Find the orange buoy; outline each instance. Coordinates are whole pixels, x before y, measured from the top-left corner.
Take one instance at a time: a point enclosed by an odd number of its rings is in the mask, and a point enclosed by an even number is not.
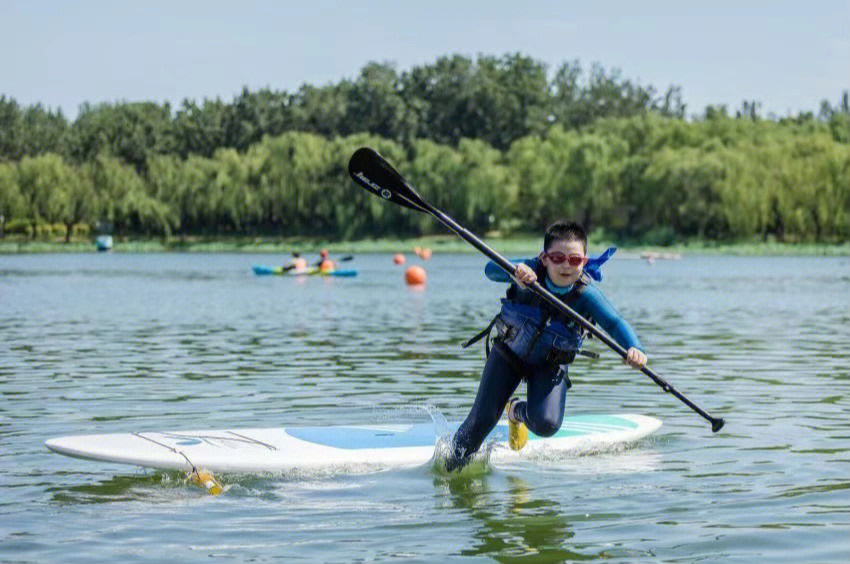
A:
[[[430,248],[423,248],[419,256],[424,260],[428,260],[431,256],[432,252]]]
[[[415,255],[419,256],[421,254],[422,250],[422,248],[417,246],[418,247],[414,247],[413,251]]]
[[[405,272],[405,280],[408,285],[424,285],[426,281],[426,272],[423,267],[417,266],[410,266]]]
[[[399,265],[403,264],[407,261],[404,255],[399,253],[394,255],[393,260],[394,264]]]

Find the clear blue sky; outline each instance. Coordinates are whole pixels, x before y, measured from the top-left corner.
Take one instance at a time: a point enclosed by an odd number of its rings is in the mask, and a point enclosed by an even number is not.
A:
[[[761,101],[763,115],[817,111],[824,97],[834,103],[850,85],[850,1],[751,1],[747,0],[609,1],[428,0],[417,2],[401,0],[181,1],[78,1],[0,0],[0,92],[26,105],[39,102],[74,117],[81,102],[153,100],[177,105],[185,98],[221,97],[228,101],[245,86],[293,91],[304,83],[319,85],[353,77],[369,61],[393,62],[399,71],[434,62],[439,56],[457,53],[469,56],[518,52],[547,63],[551,71],[564,61],[579,60],[586,69],[593,61],[662,92],[670,85],[680,85],[690,114],[701,112],[707,104],[725,104],[734,111],[744,99]]]

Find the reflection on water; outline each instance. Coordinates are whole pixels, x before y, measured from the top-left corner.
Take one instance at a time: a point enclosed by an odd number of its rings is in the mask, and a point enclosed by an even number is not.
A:
[[[611,261],[602,288],[642,337],[653,369],[701,406],[728,421],[723,431],[713,436],[703,420],[592,340],[589,346],[604,354],[598,361],[575,363],[567,412],[639,412],[661,418],[665,425],[655,436],[623,449],[583,456],[487,465],[480,472],[448,478],[430,467],[353,476],[337,473],[221,477],[228,492],[215,498],[185,484],[181,473],[137,472],[129,467],[59,457],[43,448],[44,439],[59,435],[163,429],[263,427],[429,420],[441,414],[450,422],[464,418],[474,397],[483,362],[481,349],[461,351],[460,344],[489,323],[504,289],[482,277],[483,259],[476,255],[436,255],[426,263],[428,286],[412,292],[389,255],[356,256],[357,279],[253,277],[250,264],[274,262],[270,256],[227,254],[193,255],[42,255],[1,257],[0,283],[0,561],[111,561],[144,552],[146,560],[206,561],[210,559],[320,561],[382,560],[565,561],[604,558],[615,561],[843,562],[847,555],[850,458],[850,355],[846,329],[850,316],[850,258],[685,257],[682,261]]]
[[[487,472],[475,477],[466,473],[434,481],[436,486],[448,491],[452,507],[463,510],[478,523],[469,547],[460,551],[463,556],[488,556],[499,562],[515,561],[521,557],[534,557],[534,562],[560,562],[578,560],[588,560],[594,558],[571,550],[571,540],[575,535],[568,520],[569,511],[565,511],[557,502],[533,498],[533,489],[520,476],[507,477],[508,487],[506,492],[493,492],[489,486]]]
[[[186,483],[184,474],[177,472],[160,472],[140,471],[134,474],[122,474],[69,487],[53,485],[46,488],[55,503],[64,504],[91,504],[114,503],[133,501],[143,501],[147,503],[171,503],[178,497],[185,494],[181,491]]]

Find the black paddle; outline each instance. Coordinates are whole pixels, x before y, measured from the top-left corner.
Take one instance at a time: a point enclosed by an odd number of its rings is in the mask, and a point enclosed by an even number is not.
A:
[[[343,262],[352,260],[354,257],[350,255],[349,255],[336,260],[336,261],[333,262]],[[315,267],[319,267],[323,263],[325,259],[321,259],[316,263],[314,265]]]
[[[350,255],[346,256],[336,260],[335,262],[343,262],[352,260],[354,257]],[[295,268],[295,264],[291,265],[290,265],[283,267],[283,271],[285,272],[291,270]],[[323,261],[323,260],[315,264],[316,267],[320,266]]]
[[[516,272],[516,266],[495,251],[470,232],[444,213],[423,199],[411,185],[384,159],[374,150],[365,147],[357,150],[349,161],[349,173],[356,182],[369,191],[387,200],[412,209],[430,214],[459,236],[482,252],[513,277]],[[528,287],[538,295],[550,306],[559,312],[568,316],[607,345],[623,358],[627,358],[627,351],[616,342],[543,287],[537,281]],[[666,392],[670,393],[711,423],[713,432],[719,431],[725,423],[723,419],[712,416],[694,403],[645,365],[640,370],[649,377]]]

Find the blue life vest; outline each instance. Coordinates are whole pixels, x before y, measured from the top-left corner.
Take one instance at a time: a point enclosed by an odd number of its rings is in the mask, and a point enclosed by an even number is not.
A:
[[[464,344],[464,348],[488,335],[493,326],[497,331],[497,338],[526,365],[532,366],[544,364],[570,364],[577,354],[596,358],[597,354],[579,350],[587,334],[582,327],[569,318],[555,312],[536,294],[529,290],[520,290],[515,283],[508,289],[506,297],[501,300],[502,306],[500,311],[487,328]],[[569,305],[576,300],[589,281],[583,275],[571,291],[560,299]],[[546,274],[540,271],[537,278],[541,279]],[[489,342],[486,349],[489,356]]]
[[[584,331],[575,324],[569,324],[551,317],[546,310],[536,305],[524,304],[503,299],[501,310],[494,325],[502,342],[520,359],[531,366],[563,359],[558,364],[571,362],[582,344],[585,336]]]
[[[502,303],[501,310],[494,323],[501,341],[521,360],[530,366],[544,363],[565,364],[572,362],[581,347],[586,335],[585,330],[569,318],[554,312],[538,295],[528,290],[520,290],[516,285],[512,285]],[[571,291],[560,299],[568,305],[575,301],[588,281],[580,278]]]

